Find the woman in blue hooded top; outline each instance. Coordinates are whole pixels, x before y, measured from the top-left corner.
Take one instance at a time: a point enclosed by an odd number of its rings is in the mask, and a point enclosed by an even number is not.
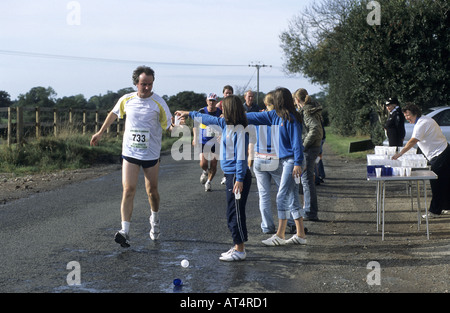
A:
[[[276,88],[274,95],[274,110],[270,111],[255,113],[247,113],[247,119],[249,124],[260,125],[270,125],[278,128],[278,154],[279,160],[283,169],[276,200],[277,204],[279,223],[277,233],[270,238],[262,241],[264,245],[275,246],[289,244],[306,244],[306,237],[304,229],[300,203],[298,196],[298,191],[299,185],[295,183],[294,177],[300,177],[302,172],[301,167],[303,159],[302,130],[301,117],[295,107],[291,92],[285,88]],[[296,225],[297,233],[289,239],[285,241],[285,231],[288,219],[291,213]]]
[[[246,254],[244,243],[248,240],[247,233],[245,207],[251,184],[252,177],[248,167],[248,153],[249,135],[245,128],[248,124],[244,108],[242,102],[239,97],[232,95],[224,99],[222,104],[223,110],[223,118],[197,112],[179,111],[175,112],[175,114],[182,117],[201,118],[201,122],[205,125],[218,125],[222,130],[220,156],[220,164],[226,178],[227,212],[227,217],[228,227],[231,233],[234,245],[229,251],[222,253],[219,259],[223,261],[238,261],[245,260]]]

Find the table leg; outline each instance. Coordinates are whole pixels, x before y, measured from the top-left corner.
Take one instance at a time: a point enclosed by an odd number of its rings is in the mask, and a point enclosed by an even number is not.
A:
[[[420,181],[417,181],[417,203],[418,209],[417,207],[418,223],[418,231],[420,230],[421,218],[421,209],[420,192]]]
[[[414,210],[413,205],[413,201],[412,186],[412,181],[408,181],[409,189],[410,198],[411,202],[411,211],[413,211]]]
[[[429,240],[429,232],[428,219],[428,215],[427,198],[426,181],[427,180],[423,180],[424,188],[424,194],[425,204],[424,202],[425,208],[425,216],[426,222],[427,236],[427,240]]]
[[[379,217],[380,211],[380,181],[377,181],[376,192],[376,217],[377,233],[379,230],[379,225],[380,221]]]
[[[382,239],[384,242],[384,234],[385,216],[385,184],[386,183],[382,182],[382,189],[383,187],[382,194],[383,199],[382,202]]]

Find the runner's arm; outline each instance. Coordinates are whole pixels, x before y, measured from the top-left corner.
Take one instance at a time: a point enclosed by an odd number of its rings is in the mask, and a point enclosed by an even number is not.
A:
[[[92,136],[90,143],[91,146],[93,146],[97,145],[101,138],[103,134],[107,129],[107,128],[111,126],[113,122],[117,119],[118,116],[115,113],[111,112],[110,112],[106,118],[101,128],[97,133]]]

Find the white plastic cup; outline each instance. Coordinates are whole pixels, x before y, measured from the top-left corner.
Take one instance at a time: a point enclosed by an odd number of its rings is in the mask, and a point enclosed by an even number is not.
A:
[[[409,177],[410,175],[411,177],[411,172],[412,168],[408,167],[406,168],[405,169],[405,175]]]
[[[382,169],[380,168],[375,168],[376,173],[376,177],[381,177],[381,173]]]
[[[238,190],[236,193],[235,191],[235,199],[238,200],[241,198],[241,194]]]
[[[175,115],[174,120],[174,124],[175,126],[179,126],[180,124],[180,120],[181,120],[179,116],[177,115]]]
[[[295,178],[295,182],[296,184],[300,184],[301,180],[301,176],[300,175],[296,175]]]
[[[400,176],[405,176],[405,172],[406,168],[405,167],[401,167],[400,170]]]

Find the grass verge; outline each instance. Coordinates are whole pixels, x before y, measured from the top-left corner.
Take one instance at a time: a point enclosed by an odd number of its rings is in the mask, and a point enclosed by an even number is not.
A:
[[[370,139],[370,136],[356,136],[346,137],[339,135],[334,132],[332,127],[326,127],[326,142],[333,151],[339,155],[347,158],[354,159],[366,159],[366,155],[373,153],[374,149],[370,150],[357,152],[349,153],[349,147],[351,142],[360,141]]]
[[[0,172],[7,173],[24,174],[50,172],[57,170],[68,169],[86,168],[94,164],[103,163],[111,163],[116,162],[121,152],[121,141],[116,138],[104,138],[99,147],[90,147],[90,136],[73,134],[71,135],[52,137],[43,137],[39,139],[31,139],[21,147],[18,145],[7,146],[3,144],[0,148]]]
[[[66,169],[71,169],[86,168],[95,164],[117,163],[120,159],[122,144],[122,137],[104,136],[99,146],[91,147],[89,143],[92,136],[70,133],[56,137],[51,136],[38,139],[31,139],[21,147],[14,145],[9,146],[3,145],[0,146],[0,173],[12,173],[18,175],[23,175],[35,173],[46,173]],[[352,153],[348,153],[348,150],[350,142],[368,139],[368,136],[362,136],[344,137],[336,134],[331,127],[326,127],[326,142],[334,152],[342,156],[355,159],[365,159],[367,153],[373,153],[373,150]],[[162,151],[170,150],[174,142],[180,139],[178,136],[173,138],[168,134],[163,134]]]

